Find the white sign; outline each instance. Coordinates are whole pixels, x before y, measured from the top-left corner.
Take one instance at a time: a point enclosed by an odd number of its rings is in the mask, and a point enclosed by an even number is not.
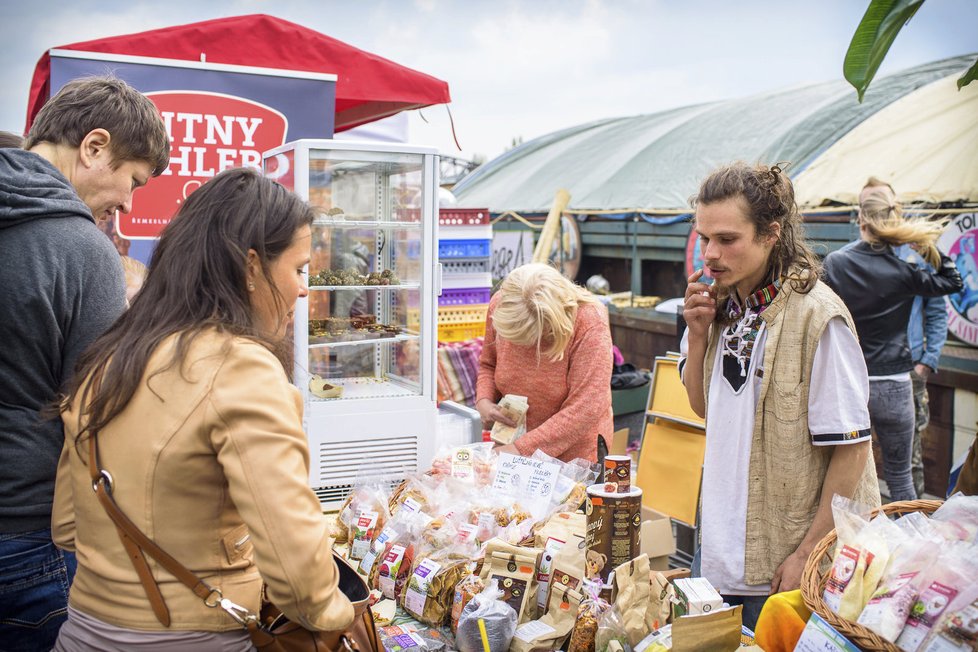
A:
[[[494,489],[524,497],[529,504],[524,503],[523,507],[529,509],[535,518],[540,519],[545,516],[560,473],[560,466],[555,463],[505,453],[498,456],[496,473],[493,484]]]
[[[964,287],[960,292],[947,296],[948,330],[966,343],[978,346],[978,213],[965,213],[955,217],[945,230],[938,242],[938,248],[952,259],[955,263],[964,283]]]
[[[517,267],[532,262],[534,241],[532,232],[527,230],[509,231],[493,230],[493,248],[491,264],[491,275],[494,280],[502,279]]]

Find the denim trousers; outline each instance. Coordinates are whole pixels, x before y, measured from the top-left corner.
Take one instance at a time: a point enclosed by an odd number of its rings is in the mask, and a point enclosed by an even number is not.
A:
[[[870,397],[868,406],[871,422],[882,452],[883,470],[891,501],[913,500],[917,498],[913,483],[911,471],[911,457],[915,424],[915,415],[912,383],[908,381],[880,380],[870,380]]]
[[[60,629],[67,617],[67,603],[69,588],[75,572],[76,562],[74,554],[62,551],[53,544],[50,528],[25,533],[0,534],[0,651],[5,652],[49,651],[54,645]]]

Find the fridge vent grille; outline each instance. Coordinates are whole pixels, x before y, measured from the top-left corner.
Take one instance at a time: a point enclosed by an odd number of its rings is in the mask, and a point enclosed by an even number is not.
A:
[[[338,442],[321,442],[318,452],[319,487],[313,488],[325,509],[336,509],[351,491],[359,474],[369,470],[369,473],[386,477],[392,484],[397,484],[410,474],[418,471],[418,436],[379,438],[364,441]]]

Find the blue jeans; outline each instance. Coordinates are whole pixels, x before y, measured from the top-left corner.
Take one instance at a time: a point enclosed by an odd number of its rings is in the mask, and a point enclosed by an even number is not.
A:
[[[912,479],[911,465],[915,420],[915,415],[912,383],[908,381],[870,380],[869,411],[871,422],[882,452],[883,472],[887,484],[890,500],[895,501],[915,500],[917,496]]]
[[[0,535],[0,648],[5,652],[19,652],[48,651],[54,646],[59,631],[67,616],[67,603],[69,588],[75,572],[76,562],[74,554],[62,551],[53,544],[50,528],[24,533]]]
[[[731,606],[742,605],[742,624],[753,632],[755,630],[757,621],[768,596],[721,595],[724,601]],[[701,577],[701,549],[697,547],[691,566],[691,577]]]

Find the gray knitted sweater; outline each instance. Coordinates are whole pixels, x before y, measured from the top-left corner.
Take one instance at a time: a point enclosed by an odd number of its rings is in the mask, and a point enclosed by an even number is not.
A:
[[[49,527],[57,464],[64,440],[61,420],[44,420],[39,412],[54,400],[69,378],[79,354],[121,314],[125,305],[125,281],[119,255],[108,238],[97,228],[91,213],[64,176],[50,162],[33,153],[15,149],[0,149],[0,533],[20,533]]]

